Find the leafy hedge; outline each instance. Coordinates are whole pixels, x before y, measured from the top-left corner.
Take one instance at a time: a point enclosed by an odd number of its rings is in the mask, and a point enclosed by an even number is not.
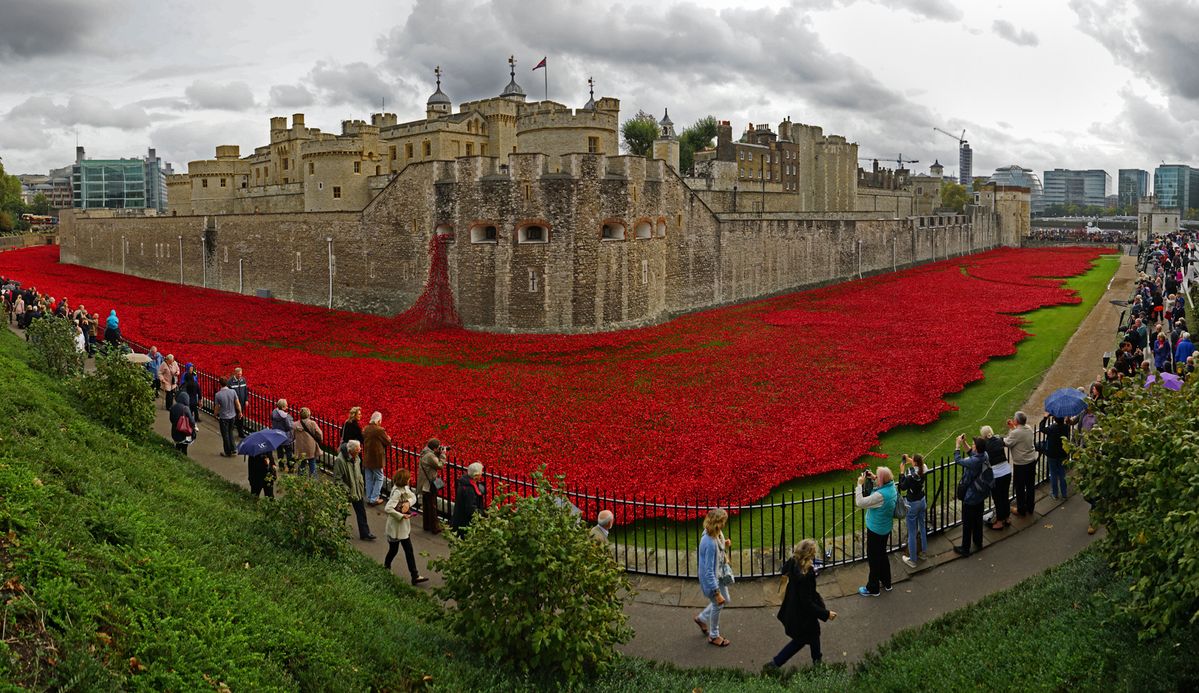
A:
[[[1156,384],[1148,388],[1132,386],[1115,391],[1083,444],[1073,454],[1082,493],[1095,502],[1094,518],[1108,528],[1104,551],[1114,571],[1130,580],[1131,598],[1126,607],[1143,625],[1145,635],[1157,635],[1180,623],[1195,623],[1199,618],[1199,512],[1192,489],[1199,477],[1199,403],[1194,377],[1177,393]]]

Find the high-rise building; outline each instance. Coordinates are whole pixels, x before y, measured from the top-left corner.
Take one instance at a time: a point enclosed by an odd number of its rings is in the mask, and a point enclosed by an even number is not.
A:
[[[146,157],[138,159],[86,159],[83,147],[77,147],[76,152],[77,157],[71,173],[74,207],[85,209],[106,208],[123,209],[128,208],[155,209],[163,213],[167,206],[166,176],[174,172],[169,164],[164,165],[154,149],[150,148]]]
[[[1157,206],[1166,209],[1174,209],[1184,212],[1188,209],[1199,208],[1199,169],[1186,165],[1161,165],[1156,168],[1154,174],[1154,194],[1157,199]]]
[[[1035,214],[1044,210],[1044,190],[1041,182],[1032,169],[1028,169],[1014,164],[1009,166],[996,169],[988,181],[1004,186],[1027,187],[1030,191],[1030,211]]]
[[[1082,170],[1059,169],[1043,172],[1044,194],[1043,200],[1045,206],[1072,204],[1082,206],[1104,207],[1110,185],[1110,175],[1101,169]]]
[[[959,183],[970,189],[972,186],[973,177],[972,172],[972,150],[969,144],[964,140],[960,143],[959,150]]]
[[[1147,171],[1139,169],[1118,169],[1118,206],[1135,208],[1141,198],[1148,195],[1148,187],[1149,175]]]

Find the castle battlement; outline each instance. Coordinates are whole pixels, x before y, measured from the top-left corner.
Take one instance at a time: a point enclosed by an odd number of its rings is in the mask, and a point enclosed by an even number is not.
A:
[[[355,137],[343,137],[328,139],[316,140],[305,142],[301,148],[301,159],[307,159],[315,156],[336,155],[351,156],[361,158],[363,154],[364,143],[362,139]]]

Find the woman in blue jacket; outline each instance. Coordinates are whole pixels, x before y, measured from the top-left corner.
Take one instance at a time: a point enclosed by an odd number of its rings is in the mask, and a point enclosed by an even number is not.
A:
[[[1155,368],[1158,372],[1169,372],[1172,354],[1172,350],[1166,335],[1158,333],[1153,349]]]
[[[985,501],[989,495],[994,482],[993,474],[989,464],[985,440],[981,437],[976,437],[972,447],[967,444],[965,433],[957,437],[954,461],[963,467],[962,480],[967,489],[962,504],[963,529],[962,534],[962,546],[952,548],[958,555],[970,556],[972,541],[979,551],[982,547],[983,525],[983,512]]]
[[[694,620],[701,630],[708,638],[709,644],[720,647],[727,647],[732,642],[720,636],[719,625],[720,613],[729,600],[728,586],[720,584],[721,569],[727,562],[727,551],[731,544],[724,536],[722,531],[727,522],[728,516],[724,509],[711,509],[704,520],[704,533],[700,540],[698,558],[698,573],[701,592],[710,602]]]

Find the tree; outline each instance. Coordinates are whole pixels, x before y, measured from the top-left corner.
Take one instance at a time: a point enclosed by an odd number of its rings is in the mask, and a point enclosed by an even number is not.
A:
[[[965,211],[965,206],[973,200],[973,195],[965,186],[948,180],[942,182],[941,193],[942,207],[961,213]]]
[[[12,215],[8,212],[4,211],[0,211],[0,234],[11,234],[14,230],[14,221]]]
[[[649,157],[652,153],[653,143],[659,136],[660,131],[657,123],[653,116],[643,111],[639,111],[635,116],[625,121],[621,127],[621,131],[624,147],[630,154]]]
[[[39,192],[33,198],[29,207],[31,213],[38,215],[49,215],[52,210],[49,200],[44,194]]]
[[[570,683],[606,666],[616,655],[613,645],[629,641],[632,635],[621,599],[630,587],[623,569],[615,562],[608,547],[591,540],[560,487],[553,489],[542,473],[534,473],[537,495],[522,498],[510,492],[499,497],[488,514],[474,518],[463,539],[451,538],[449,557],[430,563],[432,568],[442,573],[446,584],[434,592],[447,601],[452,628],[493,662],[546,678],[564,676]]]
[[[95,361],[95,371],[80,378],[76,385],[76,393],[90,417],[130,437],[141,437],[151,430],[155,418],[154,397],[151,375],[143,365],[131,363],[121,349],[106,349],[97,354]]]
[[[691,125],[683,129],[679,136],[680,148],[680,171],[685,174],[690,174],[693,170],[695,152],[711,147],[717,135],[717,120],[710,115],[696,121]]]

